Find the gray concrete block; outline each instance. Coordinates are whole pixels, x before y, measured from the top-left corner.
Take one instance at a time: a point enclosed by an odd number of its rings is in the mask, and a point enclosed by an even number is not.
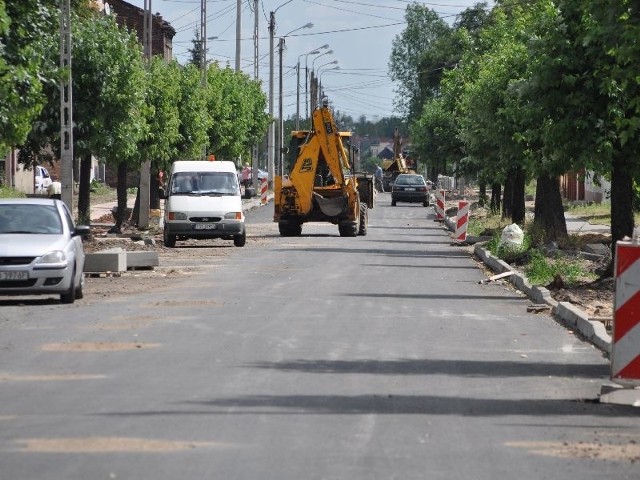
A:
[[[610,248],[605,245],[601,243],[596,243],[594,244],[588,244],[584,246],[584,251],[588,253],[599,255],[604,256],[602,257],[609,255],[611,252]]]
[[[87,253],[85,256],[84,272],[122,272],[127,270],[127,259],[125,251],[121,250],[122,251],[107,251],[91,253]]]
[[[147,268],[152,267],[159,266],[159,258],[157,252],[153,251],[127,251],[126,254],[126,265],[127,269],[136,268]]]

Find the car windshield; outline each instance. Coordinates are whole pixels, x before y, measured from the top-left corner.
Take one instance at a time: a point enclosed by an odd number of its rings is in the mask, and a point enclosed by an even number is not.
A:
[[[225,195],[239,195],[240,193],[237,176],[230,172],[179,172],[172,175],[170,190],[171,194],[208,195],[208,194]]]
[[[399,185],[415,185],[424,186],[425,182],[422,176],[416,175],[406,176],[402,175],[398,176],[395,183]]]
[[[0,204],[0,234],[62,234],[63,230],[61,219],[55,206],[51,205],[21,204]]]

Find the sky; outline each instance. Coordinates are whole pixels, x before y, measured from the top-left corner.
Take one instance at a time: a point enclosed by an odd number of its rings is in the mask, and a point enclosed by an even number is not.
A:
[[[285,37],[285,47],[282,54],[283,86],[282,104],[284,118],[294,117],[298,108],[303,119],[306,113],[305,102],[305,70],[313,70],[318,74],[333,108],[357,120],[363,115],[371,121],[399,114],[394,108],[395,87],[389,75],[388,66],[394,38],[402,33],[405,27],[404,14],[407,5],[415,2],[407,0],[258,0],[258,70],[265,94],[269,93],[271,58],[269,54],[270,36],[268,28],[270,12],[275,12],[275,31],[273,63],[274,77],[274,114],[279,112],[279,69],[278,38]],[[218,37],[207,41],[208,59],[235,68],[236,48],[236,11],[238,0],[206,0],[207,37]],[[173,40],[173,56],[182,64],[188,60],[201,16],[201,0],[150,0],[153,13],[159,13],[177,32]],[[250,76],[254,77],[254,0],[241,0],[242,17],[241,21],[240,62],[241,70]],[[459,13],[479,0],[437,0],[433,2],[419,2],[435,11],[440,17],[451,24]],[[126,0],[131,4],[143,8],[146,0]],[[300,65],[300,82],[296,81],[298,61]],[[309,28],[301,28],[309,23],[314,25]]]

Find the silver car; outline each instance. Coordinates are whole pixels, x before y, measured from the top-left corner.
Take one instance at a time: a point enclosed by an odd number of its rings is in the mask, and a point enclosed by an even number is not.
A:
[[[60,294],[61,303],[72,303],[83,296],[84,277],[83,272],[85,256],[81,237],[90,233],[89,226],[75,226],[71,215],[67,207],[61,200],[42,198],[17,198],[15,199],[0,199],[0,295]]]

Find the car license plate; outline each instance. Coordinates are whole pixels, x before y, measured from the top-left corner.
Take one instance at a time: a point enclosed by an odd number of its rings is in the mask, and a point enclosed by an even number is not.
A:
[[[412,187],[407,187],[409,188],[405,188],[405,191],[415,191],[416,189]]]
[[[0,280],[7,280],[12,281],[27,280],[28,278],[28,273],[25,271],[6,271],[4,272],[0,272]]]
[[[217,224],[203,223],[197,223],[194,228],[197,230],[212,230],[217,228]]]

